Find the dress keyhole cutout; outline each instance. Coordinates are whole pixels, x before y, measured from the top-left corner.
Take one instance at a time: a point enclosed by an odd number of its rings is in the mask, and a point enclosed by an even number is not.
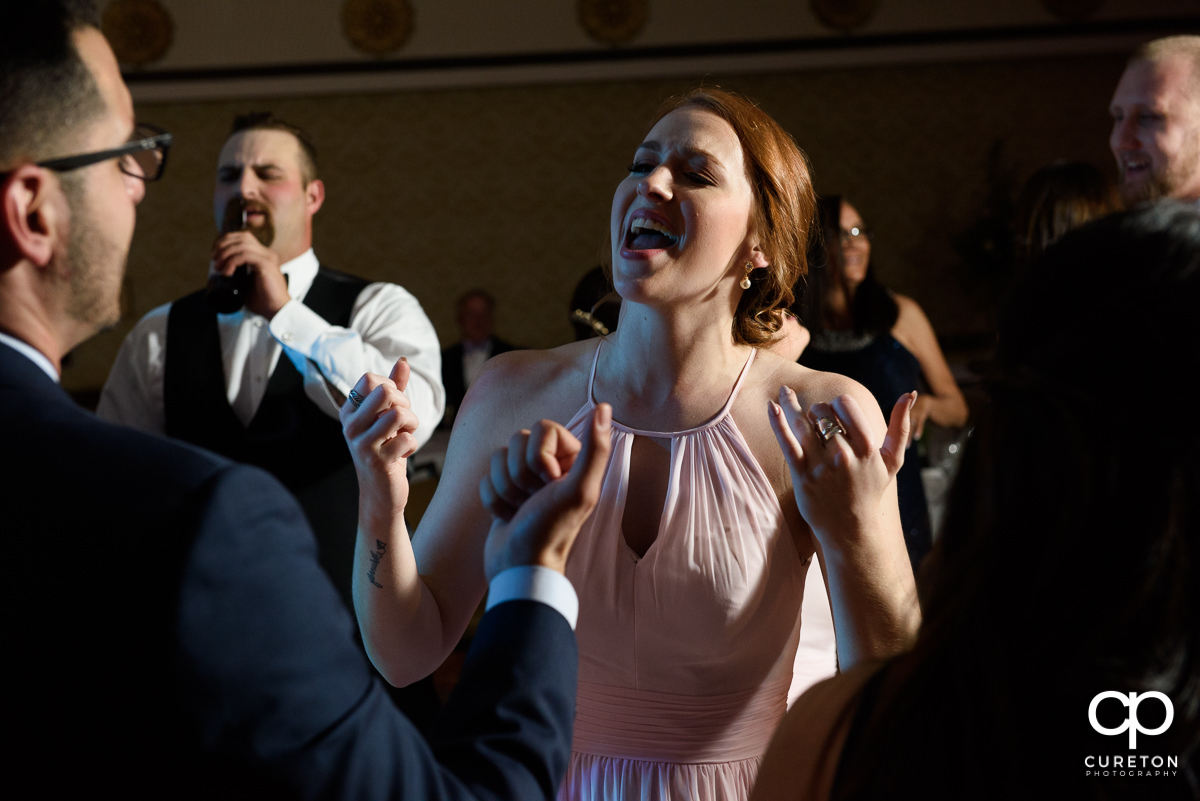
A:
[[[657,538],[670,479],[671,441],[635,435],[631,447],[627,494],[622,523],[622,531],[626,544],[639,558],[643,557]]]

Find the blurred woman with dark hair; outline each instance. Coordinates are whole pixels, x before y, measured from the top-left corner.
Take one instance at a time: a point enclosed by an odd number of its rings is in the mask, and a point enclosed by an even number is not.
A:
[[[798,361],[813,369],[843,374],[866,386],[883,409],[887,408],[906,392],[921,390],[912,411],[913,440],[920,439],[927,419],[940,425],[956,427],[967,424],[968,409],[930,324],[920,306],[913,299],[891,292],[878,281],[870,261],[872,234],[855,208],[838,195],[819,200],[820,235],[810,239],[809,254],[810,270],[796,306],[800,321],[809,331],[812,338]],[[914,572],[932,545],[932,532],[917,450],[911,445],[897,479],[901,518],[907,548]]]
[[[1002,321],[996,368],[990,380],[991,401],[969,442],[951,498],[946,525],[923,578],[924,622],[912,652],[883,662],[858,667],[816,686],[799,699],[770,746],[754,797],[764,799],[1199,798],[1200,782],[1200,439],[1192,419],[1200,403],[1200,210],[1168,201],[1099,221],[1069,234],[1048,250],[1019,287]],[[1118,318],[1133,335],[1095,341]],[[1119,696],[1141,696],[1135,712]],[[1136,273],[1137,295],[1128,295],[1129,274]]]
[[[1115,187],[1098,168],[1084,162],[1057,161],[1036,171],[1023,188],[1017,201],[1017,244],[1018,264],[1022,268],[1036,259],[1043,251],[1069,231],[1120,209],[1120,201]]]

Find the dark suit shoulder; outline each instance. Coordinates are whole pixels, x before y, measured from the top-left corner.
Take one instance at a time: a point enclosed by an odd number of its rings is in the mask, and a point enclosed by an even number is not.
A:
[[[179,488],[199,485],[218,472],[233,467],[234,463],[214,453],[171,438],[141,431],[103,420],[82,408],[69,411],[63,409],[33,420],[42,430],[42,438],[74,442],[79,457],[93,459],[117,476],[138,477],[135,486],[140,486],[142,493],[148,493],[155,485]]]
[[[6,434],[14,446],[25,446],[25,464],[38,466],[51,474],[91,473],[94,481],[131,493],[146,486],[161,483],[197,482],[231,464],[222,457],[177,441],[105,421],[74,403],[66,393],[43,375],[6,373],[0,384],[0,408],[6,421]]]

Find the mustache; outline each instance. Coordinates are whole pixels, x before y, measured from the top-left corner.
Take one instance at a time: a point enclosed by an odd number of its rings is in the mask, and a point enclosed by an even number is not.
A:
[[[245,200],[243,203],[245,210],[248,212],[262,213],[266,216],[268,220],[271,218],[271,212],[268,206],[260,201],[254,200]]]
[[[236,197],[230,199],[226,206],[223,216],[221,232],[226,233],[235,231],[248,230],[265,246],[270,246],[274,238],[273,216],[269,207],[264,203],[258,200]],[[244,215],[251,212],[263,214],[263,221],[257,225],[251,225],[244,221]]]

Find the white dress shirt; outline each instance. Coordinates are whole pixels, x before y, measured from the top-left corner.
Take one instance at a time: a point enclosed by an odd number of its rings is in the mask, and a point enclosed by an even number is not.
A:
[[[479,344],[463,342],[462,370],[465,388],[469,388],[481,372],[486,362],[492,355],[492,342],[490,338]]]
[[[320,266],[311,249],[282,266],[291,299],[270,320],[247,310],[217,315],[228,402],[241,422],[248,427],[257,411],[279,357],[285,353],[303,377],[305,395],[330,417],[337,419],[340,403],[366,371],[387,376],[400,356],[406,356],[412,371],[406,393],[420,422],[416,437],[420,445],[429,439],[442,415],[446,398],[441,382],[440,349],[435,330],[417,300],[403,288],[387,283],[368,284],[355,300],[347,328],[332,325],[302,303]],[[123,343],[102,392],[96,413],[102,418],[147,431],[165,433],[163,393],[169,303],[144,316]]]

